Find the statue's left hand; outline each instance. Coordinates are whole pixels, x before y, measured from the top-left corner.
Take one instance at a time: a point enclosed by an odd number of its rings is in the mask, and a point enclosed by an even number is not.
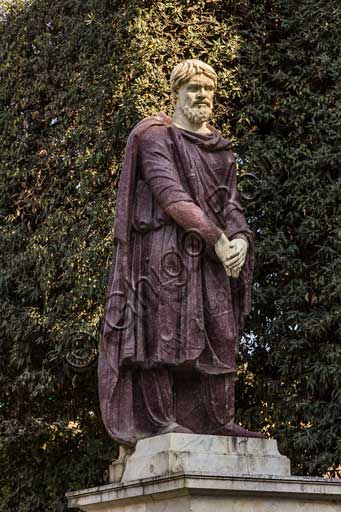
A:
[[[246,241],[242,239],[229,240],[224,233],[223,233],[216,243],[215,246],[215,250],[217,255],[222,262],[225,268],[228,277],[232,277],[237,278],[244,263],[246,257],[248,245]]]
[[[239,273],[241,269],[245,262],[248,247],[248,243],[243,239],[238,239],[238,238],[229,242],[229,251],[224,260],[224,266],[234,272],[233,273],[232,276],[237,278],[237,276],[233,274]]]

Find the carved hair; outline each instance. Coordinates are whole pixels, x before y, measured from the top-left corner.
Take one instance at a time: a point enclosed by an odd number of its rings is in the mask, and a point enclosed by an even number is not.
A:
[[[188,59],[176,65],[172,72],[170,76],[170,83],[172,96],[175,101],[177,94],[179,89],[182,85],[190,80],[194,75],[202,73],[204,74],[214,82],[215,89],[217,85],[217,75],[213,68],[209,65],[203,62],[198,59]]]

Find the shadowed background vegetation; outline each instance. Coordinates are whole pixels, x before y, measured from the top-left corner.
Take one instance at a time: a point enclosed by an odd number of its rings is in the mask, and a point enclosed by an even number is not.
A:
[[[257,238],[258,256],[254,290],[254,308],[242,343],[238,390],[238,421],[253,430],[261,428],[279,440],[282,452],[290,457],[295,475],[336,475],[341,461],[340,230],[340,171],[341,81],[340,77],[341,9],[338,0],[206,0],[118,1],[112,0],[0,0],[0,213],[1,219],[0,236],[0,417],[0,512],[48,512],[65,510],[64,491],[106,483],[106,469],[117,449],[102,427],[97,398],[96,363],[91,364],[98,339],[112,250],[111,230],[115,208],[115,196],[126,137],[136,121],[161,110],[171,113],[168,78],[173,67],[180,59],[197,57],[211,64],[219,74],[214,123],[234,144],[244,196],[244,209]],[[257,179],[241,179],[251,172]],[[86,368],[72,368],[82,360]]]

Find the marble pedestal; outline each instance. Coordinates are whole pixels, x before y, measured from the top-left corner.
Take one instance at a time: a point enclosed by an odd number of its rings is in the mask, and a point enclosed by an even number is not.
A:
[[[73,507],[90,512],[270,512],[341,512],[341,480],[311,478],[291,477],[289,460],[278,453],[276,440],[269,440],[174,434],[169,434],[140,441],[126,463],[121,481],[98,487],[67,493],[69,507]],[[110,476],[114,479],[119,475],[118,468],[113,465]]]
[[[233,437],[187,434],[176,434],[172,433],[141,440],[137,443],[135,452],[128,459],[121,480],[125,482],[133,480],[167,475],[182,472],[186,474],[199,473],[199,474],[224,476],[229,475],[253,475],[257,474],[280,475],[286,476],[290,475],[290,460],[279,453],[276,440],[270,439],[244,438]],[[110,468],[110,481],[117,482],[120,471],[116,471],[115,462]]]

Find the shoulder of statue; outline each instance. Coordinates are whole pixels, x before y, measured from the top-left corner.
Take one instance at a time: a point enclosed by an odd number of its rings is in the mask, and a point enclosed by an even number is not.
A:
[[[158,127],[161,131],[169,126],[172,122],[171,118],[166,114],[161,112],[159,113],[145,118],[138,123],[133,129],[130,135],[136,135],[138,136],[142,134],[146,131],[152,128],[157,129]]]
[[[158,146],[166,144],[167,145],[170,140],[170,134],[169,129],[171,125],[171,119],[161,118],[154,116],[142,120],[135,128],[131,134],[137,142],[140,147],[146,144],[154,143],[158,145]]]

